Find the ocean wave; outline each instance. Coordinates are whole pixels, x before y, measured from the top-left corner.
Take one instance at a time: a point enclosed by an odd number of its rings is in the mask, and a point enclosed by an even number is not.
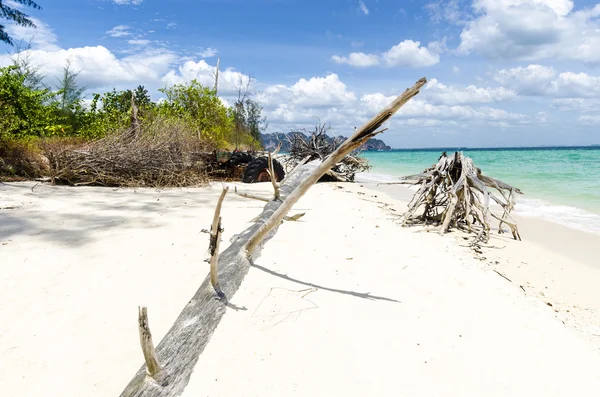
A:
[[[600,234],[600,215],[593,213],[587,211],[579,208],[561,205],[556,205],[537,199],[519,199],[516,204],[514,211],[514,215],[539,218],[557,223],[572,228],[594,233]]]
[[[566,226],[572,228],[589,232],[600,234],[600,215],[575,207],[554,204],[538,199],[522,198],[518,198],[513,214],[525,217],[533,217],[542,219]],[[399,181],[399,177],[389,174],[366,172],[361,173],[357,173],[355,179],[357,182],[370,183],[386,183]],[[413,190],[418,190],[418,186],[410,185],[402,185],[406,188]],[[492,210],[499,210],[499,206],[492,202]]]

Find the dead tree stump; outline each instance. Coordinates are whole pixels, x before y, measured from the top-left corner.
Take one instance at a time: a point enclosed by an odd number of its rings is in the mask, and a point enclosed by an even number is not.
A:
[[[422,173],[401,178],[401,184],[409,184],[420,185],[419,189],[414,195],[404,216],[403,225],[418,224],[431,224],[440,226],[440,235],[454,227],[470,232],[478,231],[477,240],[487,242],[490,237],[490,228],[491,217],[499,221],[498,232],[503,233],[503,224],[507,225],[511,230],[514,239],[521,240],[516,223],[510,216],[515,204],[515,194],[523,194],[521,190],[486,175],[480,169],[476,167],[471,159],[458,152],[448,156],[445,151],[433,166],[427,169]],[[491,206],[491,200],[499,205],[500,215],[493,212]],[[494,189],[499,195],[495,194]]]

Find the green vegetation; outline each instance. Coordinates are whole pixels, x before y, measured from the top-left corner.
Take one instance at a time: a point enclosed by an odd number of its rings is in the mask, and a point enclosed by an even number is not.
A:
[[[78,73],[67,63],[61,76],[53,88],[44,84],[45,80],[26,58],[16,58],[11,66],[0,68],[0,175],[13,175],[27,177],[37,176],[39,170],[43,170],[43,163],[38,167],[28,166],[36,159],[49,158],[51,149],[56,153],[57,147],[79,145],[84,145],[109,138],[114,134],[126,136],[133,127],[134,120],[146,136],[161,127],[161,139],[171,139],[168,128],[172,128],[175,135],[179,134],[187,140],[194,139],[194,143],[188,142],[185,147],[201,148],[205,152],[238,148],[255,150],[260,148],[260,133],[266,126],[261,106],[247,96],[230,107],[225,106],[213,89],[204,86],[195,80],[188,83],[165,87],[159,90],[167,98],[153,103],[145,87],[140,85],[133,90],[113,91],[93,95],[91,101],[86,104],[82,95],[85,89],[77,83]],[[134,104],[136,110],[134,118],[133,113]]]

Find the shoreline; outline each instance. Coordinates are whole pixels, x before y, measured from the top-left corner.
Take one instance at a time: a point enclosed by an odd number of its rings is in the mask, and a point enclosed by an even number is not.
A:
[[[481,261],[482,267],[492,269],[509,279],[512,284],[521,289],[526,296],[533,296],[551,306],[555,311],[558,318],[594,344],[596,351],[600,352],[600,294],[597,289],[600,284],[600,235],[572,228],[550,221],[515,214],[513,217],[517,223],[523,241],[516,241],[508,234],[499,235],[493,229],[490,242],[482,248],[482,254],[474,253],[465,247],[463,251],[472,253]],[[372,192],[385,202],[399,214],[404,212],[414,192],[404,185],[377,185],[371,182],[358,182],[357,184]],[[455,231],[444,235],[444,238],[453,239],[457,246],[466,244],[465,238],[471,239],[473,235]],[[437,233],[437,228],[416,227],[420,229],[428,229]]]
[[[561,203],[551,202],[538,197],[518,196],[516,202],[515,208],[511,215],[516,218],[539,220],[547,222],[576,231],[600,236],[600,211],[595,211],[588,208],[577,207],[573,205],[566,205]],[[399,175],[384,173],[375,173],[366,172],[357,174],[356,183],[375,185],[381,183],[398,182]],[[408,196],[404,193],[401,198],[408,202],[413,195]],[[402,185],[398,184],[386,186],[402,186],[410,191],[409,185]]]
[[[474,258],[472,251],[456,243],[457,234],[443,236],[397,225],[401,202],[358,183],[323,183],[313,186],[291,211],[307,213],[297,222],[284,222],[259,256],[231,302],[238,310],[228,309],[200,358],[183,396],[211,395],[312,396],[396,396],[399,389],[418,397],[479,395],[494,396],[594,396],[600,385],[600,358],[593,339],[573,330],[573,324],[587,325],[579,311],[566,312],[553,284],[546,295],[554,306],[550,307],[534,293],[545,281],[535,268],[526,293],[493,272],[486,262]],[[0,381],[10,396],[61,396],[68,382],[71,395],[99,396],[118,395],[143,363],[136,320],[138,305],[147,306],[154,343],[159,343],[208,272],[208,236],[199,231],[210,226],[221,183],[199,188],[153,189],[70,188],[26,183],[0,184],[0,318]],[[245,228],[265,204],[228,193],[221,209],[224,230],[221,248],[226,249],[232,236]],[[227,183],[249,193],[266,196],[272,193],[271,183],[248,184]],[[558,258],[546,252],[534,263],[543,265],[545,258]],[[523,252],[524,244],[505,243]],[[592,284],[596,275],[584,275]]]

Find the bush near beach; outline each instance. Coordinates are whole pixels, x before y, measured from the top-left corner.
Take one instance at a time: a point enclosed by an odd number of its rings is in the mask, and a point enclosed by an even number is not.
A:
[[[84,88],[77,85],[77,75],[67,63],[62,77],[54,87],[46,86],[44,77],[25,59],[18,58],[9,66],[0,69],[0,180],[14,180],[49,177],[56,183],[116,186],[176,186],[195,185],[206,181],[209,170],[209,156],[216,151],[233,149],[256,150],[260,148],[260,134],[266,125],[261,106],[247,95],[240,96],[233,106],[227,106],[218,98],[216,90],[204,86],[195,80],[185,84],[177,84],[160,89],[166,98],[154,103],[143,86],[139,86],[134,90],[110,91],[103,94],[94,94],[91,102],[83,99]]]

